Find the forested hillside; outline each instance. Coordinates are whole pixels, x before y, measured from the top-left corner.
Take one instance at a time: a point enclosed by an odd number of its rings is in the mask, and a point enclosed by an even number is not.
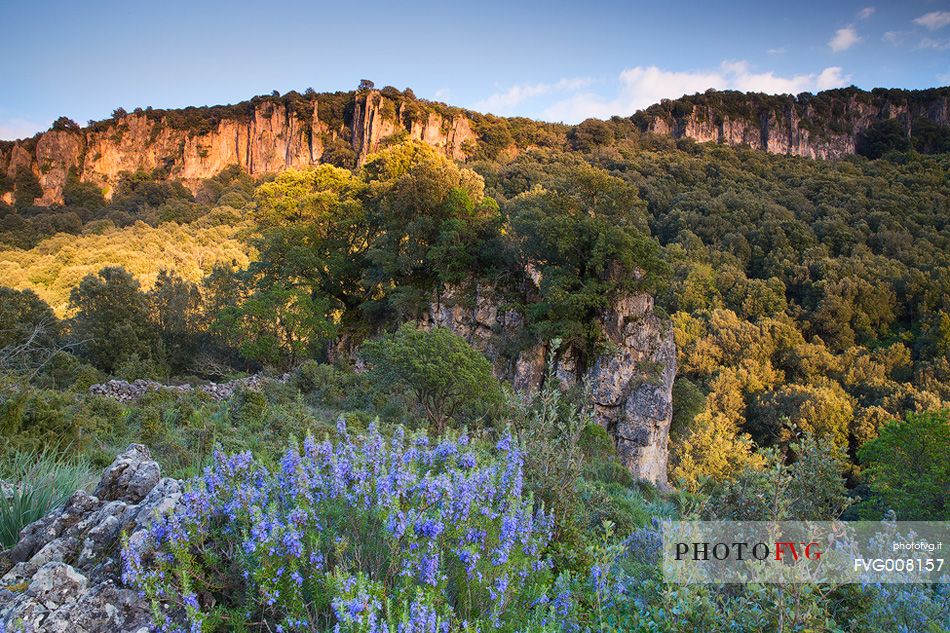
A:
[[[20,204],[25,173],[12,205],[0,204],[0,416],[5,464],[38,463],[69,478],[8,467],[0,479],[42,482],[52,493],[36,519],[133,442],[145,444],[167,475],[196,478],[177,510],[123,545],[123,583],[165,608],[135,612],[173,630],[398,630],[402,630],[607,631],[939,631],[950,622],[948,585],[665,586],[658,566],[659,518],[948,520],[950,369],[950,154],[939,126],[896,143],[860,132],[881,151],[824,161],[653,133],[643,116],[665,116],[669,103],[630,118],[557,126],[471,115],[479,144],[463,155],[410,133],[348,139],[346,158],[264,174],[231,167],[185,187],[165,170],[123,172],[109,192],[71,171],[62,189],[62,205]],[[218,400],[199,390],[154,390],[128,402],[90,393],[89,386],[115,378],[198,385],[257,373],[276,379]],[[0,556],[1,600],[24,582],[22,548]],[[0,510],[0,550],[14,545],[24,521]],[[648,463],[656,478],[630,465]]]

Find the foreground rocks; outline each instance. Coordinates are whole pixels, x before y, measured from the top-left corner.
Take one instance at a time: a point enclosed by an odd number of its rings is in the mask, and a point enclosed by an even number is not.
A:
[[[89,393],[109,398],[121,402],[130,402],[140,398],[150,391],[168,391],[182,393],[202,392],[209,395],[216,400],[224,400],[230,398],[239,389],[246,389],[256,391],[260,391],[268,381],[286,382],[291,374],[285,374],[276,378],[267,377],[261,374],[254,375],[222,383],[209,383],[195,387],[189,384],[177,385],[170,385],[150,380],[141,379],[130,382],[115,379],[104,383],[90,385]]]
[[[156,514],[172,510],[183,492],[181,481],[161,477],[160,469],[143,445],[133,444],[107,468],[93,494],[77,490],[62,508],[23,529],[19,542],[11,549],[0,553],[0,633],[66,632],[75,633],[146,632],[150,622],[149,605],[133,590],[122,585],[121,578],[121,536],[124,532],[134,538]]]

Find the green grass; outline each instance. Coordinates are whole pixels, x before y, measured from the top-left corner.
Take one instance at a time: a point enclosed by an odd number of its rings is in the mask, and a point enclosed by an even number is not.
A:
[[[0,492],[0,550],[11,548],[19,539],[19,533],[26,526],[42,517],[52,510],[60,506],[78,489],[89,489],[95,481],[88,460],[82,457],[64,458],[52,452],[16,451],[5,456],[0,463],[0,477],[6,484]]]

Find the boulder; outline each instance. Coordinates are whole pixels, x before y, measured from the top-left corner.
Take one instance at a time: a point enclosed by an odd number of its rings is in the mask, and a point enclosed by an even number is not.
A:
[[[156,514],[172,511],[184,491],[181,481],[161,477],[160,469],[143,445],[132,444],[107,468],[93,494],[80,490],[73,494],[64,506],[23,529],[19,541],[13,548],[0,553],[0,631],[94,633],[147,632],[150,622],[149,606],[136,591],[122,585],[121,541],[123,533],[134,539],[144,535],[144,529]]]

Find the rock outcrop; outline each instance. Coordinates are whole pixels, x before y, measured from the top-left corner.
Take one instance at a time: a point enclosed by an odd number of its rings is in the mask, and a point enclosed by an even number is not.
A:
[[[667,487],[668,437],[672,414],[672,387],[676,371],[676,352],[671,323],[656,314],[652,297],[644,292],[622,298],[600,317],[609,352],[598,356],[585,366],[581,366],[572,349],[560,350],[555,375],[565,387],[582,383],[589,389],[594,418],[613,436],[621,461],[635,477],[663,488]],[[528,392],[537,389],[545,377],[547,359],[550,352],[546,345],[536,344],[511,355],[504,352],[505,342],[523,328],[523,319],[517,311],[505,309],[501,300],[491,288],[477,287],[473,297],[458,296],[449,290],[432,303],[419,324],[423,327],[445,327],[462,336],[491,360],[496,376],[511,383],[517,391]]]
[[[669,431],[672,418],[672,389],[676,371],[676,351],[671,323],[656,314],[652,295],[640,293],[621,298],[602,319],[602,325],[612,352],[597,357],[584,376],[590,386],[595,418],[612,433],[621,460],[634,476],[665,488],[668,484],[667,476]]]
[[[124,586],[121,580],[121,537],[124,532],[133,539],[156,514],[171,511],[184,491],[181,481],[162,477],[157,463],[151,459],[145,446],[131,445],[105,471],[93,495],[80,490],[73,494],[63,507],[23,529],[19,542],[11,549],[0,553],[0,631],[7,633],[21,632],[118,633],[147,631],[150,623],[149,605],[133,590]]]
[[[260,97],[237,105],[164,111],[140,110],[81,128],[67,124],[18,142],[0,142],[0,172],[11,184],[20,170],[30,170],[37,178],[44,193],[32,201],[36,206],[63,203],[63,189],[71,172],[82,181],[97,184],[109,198],[123,174],[158,171],[196,191],[201,182],[234,165],[254,176],[321,163],[329,146],[338,149],[334,161],[340,162],[339,146],[351,148],[353,160],[359,165],[387,139],[401,135],[426,142],[460,161],[478,140],[464,111],[435,105],[395,91],[363,90],[349,93],[299,95],[293,92],[283,97]],[[5,192],[8,203],[15,198],[16,192]]]
[[[950,89],[940,88],[919,91],[879,90],[868,92],[853,88],[797,96],[752,94],[715,91],[664,101],[636,114],[633,118],[643,131],[706,142],[748,147],[773,153],[825,159],[837,158],[856,153],[862,133],[883,121],[896,120],[906,135],[910,137],[921,123],[950,127]]]
[[[462,161],[466,159],[466,144],[476,143],[477,139],[470,120],[464,116],[447,117],[438,112],[422,108],[409,108],[406,101],[395,103],[375,90],[356,95],[352,132],[352,143],[360,163],[370,154],[379,150],[385,140],[395,136],[405,129],[409,138],[424,142],[440,150],[453,159]]]

